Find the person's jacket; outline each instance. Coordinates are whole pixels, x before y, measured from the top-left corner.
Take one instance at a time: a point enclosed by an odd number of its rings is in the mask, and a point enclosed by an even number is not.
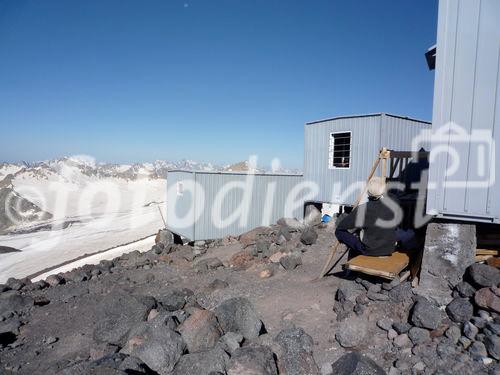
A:
[[[388,228],[376,224],[377,220],[389,221],[394,218],[394,213],[387,205],[383,203],[384,197],[376,200],[370,200],[366,203],[357,207],[337,224],[337,229],[341,230],[356,229],[362,230],[362,236],[361,241],[370,255],[383,256],[389,255],[393,253],[395,249],[396,237],[396,230],[397,224]],[[357,221],[357,214],[363,216],[364,210],[364,217]]]

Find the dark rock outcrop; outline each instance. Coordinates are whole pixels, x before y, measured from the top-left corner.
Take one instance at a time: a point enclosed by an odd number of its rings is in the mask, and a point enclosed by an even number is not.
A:
[[[181,357],[185,349],[185,344],[180,335],[169,328],[162,319],[156,319],[151,322],[142,322],[132,328],[125,346],[122,352],[138,358],[142,361],[151,369],[162,375],[170,374],[176,364]]]
[[[500,285],[500,270],[494,267],[484,264],[474,264],[467,268],[466,275],[476,287],[480,288],[496,286]]]
[[[307,227],[302,233],[300,239],[301,242],[306,245],[312,245],[317,242],[318,236],[318,235],[316,231],[313,227]]]
[[[125,293],[116,292],[108,295],[96,306],[97,325],[94,331],[94,338],[100,342],[105,342],[123,347],[127,335],[131,327],[138,322],[145,321],[151,309],[155,307],[156,301],[150,297],[133,296]]]
[[[336,361],[332,366],[332,374],[339,375],[386,375],[385,371],[379,366],[371,359],[365,356],[363,356],[358,352],[352,352],[347,354],[346,354]]]
[[[238,348],[232,355],[228,365],[227,374],[230,375],[276,375],[278,374],[273,354],[269,348],[264,346],[258,346],[254,347]]]
[[[221,348],[216,348],[212,350],[184,355],[180,359],[173,372],[173,375],[210,375],[214,373],[220,373],[225,374],[229,357]]]
[[[426,237],[419,282],[418,293],[430,300],[440,305],[447,305],[451,300],[451,289],[461,281],[466,268],[475,262],[476,236],[474,225],[430,223],[427,228]]]
[[[258,337],[263,327],[263,325],[250,301],[246,298],[238,297],[223,301],[216,309],[216,315],[220,325],[224,333],[231,332],[240,333],[247,339],[252,339]]]
[[[411,315],[411,321],[414,326],[428,329],[432,330],[437,329],[439,325],[443,318],[443,314],[439,308],[424,298],[420,298],[415,304]]]
[[[454,322],[461,323],[468,321],[472,318],[474,309],[472,304],[470,303],[468,299],[464,298],[456,298],[446,306],[446,311],[448,315]]]
[[[178,328],[178,330],[181,334],[187,346],[189,352],[193,353],[201,351],[205,351],[213,348],[221,336],[221,331],[215,315],[213,312],[207,310],[195,309],[191,314]]]
[[[282,350],[282,354],[278,359],[280,374],[293,375],[301,375],[305,374],[312,375],[319,374],[319,370],[313,356],[313,350],[314,344],[313,339],[300,328],[294,328],[281,331],[274,340],[278,343]]]

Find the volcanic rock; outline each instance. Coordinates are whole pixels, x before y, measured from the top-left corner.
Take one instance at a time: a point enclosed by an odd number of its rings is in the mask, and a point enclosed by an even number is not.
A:
[[[429,330],[437,329],[439,325],[443,318],[443,314],[439,308],[424,298],[420,298],[415,304],[411,315],[411,321],[414,326],[424,328],[431,329]]]
[[[284,270],[292,270],[296,268],[298,266],[302,264],[302,259],[300,255],[300,254],[295,253],[291,253],[291,254],[283,256],[280,260],[280,264],[286,269]]]
[[[247,339],[252,339],[258,337],[263,327],[263,325],[250,301],[248,299],[241,297],[235,297],[227,300],[221,303],[216,309],[216,315],[220,325],[224,333],[233,332],[242,334]]]
[[[158,302],[168,311],[174,311],[182,309],[186,303],[188,298],[194,294],[193,291],[186,288],[181,289],[176,289],[172,290],[165,295],[158,298]]]
[[[454,322],[461,323],[468,321],[472,318],[474,309],[472,305],[467,298],[456,298],[447,305],[446,310],[447,314]]]
[[[345,354],[332,365],[332,374],[339,375],[386,375],[385,371],[379,366],[371,359],[362,355],[358,352],[350,352],[352,353]]]
[[[417,327],[413,327],[408,331],[408,336],[414,345],[421,344],[426,342],[430,340],[430,334],[428,330],[421,328]]]
[[[145,363],[148,367],[162,375],[170,373],[183,353],[186,346],[179,334],[175,332],[165,325],[162,319],[157,318],[150,322],[142,322],[132,328],[125,347],[121,352],[138,358]]]
[[[277,375],[278,373],[272,351],[267,346],[259,346],[255,347],[237,348],[232,355],[228,365],[227,374],[230,375]]]
[[[178,330],[187,346],[189,352],[193,353],[206,350],[213,348],[221,336],[221,332],[215,314],[206,310],[195,309],[192,313],[178,328]]]
[[[151,309],[155,307],[155,303],[154,299],[135,296],[125,293],[115,292],[108,295],[99,303],[96,306],[97,325],[94,331],[94,338],[100,342],[105,342],[119,346],[123,346],[125,340],[131,326],[139,322],[146,320]]]
[[[452,300],[450,286],[453,287],[462,281],[463,275],[466,269],[469,265],[474,264],[475,258],[476,240],[475,225],[470,225],[450,223],[430,223],[427,228],[424,251],[420,275],[420,282],[417,290],[419,294],[427,298],[440,305],[446,305]]]
[[[477,287],[480,288],[496,286],[500,283],[500,270],[494,267],[490,266],[486,264],[481,264],[477,263],[470,266],[467,270],[466,274]]]
[[[500,297],[495,294],[491,288],[486,287],[481,289],[480,289],[475,293],[474,298],[475,303],[481,308],[486,309],[500,313]]]
[[[484,340],[484,343],[487,350],[491,357],[495,358],[496,360],[500,360],[500,337],[496,335],[489,335],[491,336],[487,336]]]
[[[301,242],[306,245],[311,245],[315,243],[318,237],[317,233],[313,227],[307,227],[302,233],[300,239]]]
[[[240,347],[244,339],[244,337],[240,334],[232,332],[227,333],[221,337],[219,341],[225,351],[231,354]]]
[[[280,374],[282,373],[288,375],[314,375],[319,374],[319,369],[314,359],[313,354],[314,343],[312,338],[301,328],[292,328],[281,331],[274,340],[280,345],[283,354],[278,358],[279,362]]]
[[[357,346],[361,344],[364,340],[367,333],[366,320],[356,317],[352,317],[345,320],[337,332],[335,336],[339,344],[343,347],[348,348],[352,348]]]

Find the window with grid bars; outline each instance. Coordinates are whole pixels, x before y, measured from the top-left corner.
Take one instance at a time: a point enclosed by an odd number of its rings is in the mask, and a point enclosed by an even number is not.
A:
[[[337,133],[331,133],[329,141],[329,169],[343,168],[350,169],[351,155],[351,132],[339,132]]]

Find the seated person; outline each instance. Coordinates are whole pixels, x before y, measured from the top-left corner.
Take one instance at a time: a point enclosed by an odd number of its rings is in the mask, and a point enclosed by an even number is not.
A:
[[[354,252],[353,256],[361,254],[369,256],[389,256],[394,252],[397,241],[411,241],[413,235],[413,231],[405,231],[397,228],[396,224],[388,227],[386,222],[383,226],[379,220],[388,222],[394,218],[394,213],[384,200],[384,195],[386,188],[385,179],[381,177],[373,177],[368,184],[368,202],[357,207],[345,217],[338,221],[335,234],[339,242],[343,243]],[[348,230],[355,230],[353,234]]]

